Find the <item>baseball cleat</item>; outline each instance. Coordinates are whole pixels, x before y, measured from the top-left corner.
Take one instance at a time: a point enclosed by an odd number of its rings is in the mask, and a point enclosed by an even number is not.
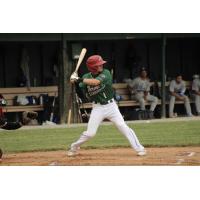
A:
[[[68,156],[70,157],[78,155],[78,152],[77,151],[81,148],[79,147],[74,147],[76,146],[72,144],[69,151],[67,153]]]
[[[67,152],[67,156],[70,157],[76,156],[78,153],[79,152],[70,150]]]
[[[145,156],[147,153],[145,149],[144,150],[138,151],[137,154],[139,156]]]

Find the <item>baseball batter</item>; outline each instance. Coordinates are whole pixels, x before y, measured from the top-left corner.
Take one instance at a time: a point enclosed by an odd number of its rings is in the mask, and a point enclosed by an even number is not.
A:
[[[169,87],[170,94],[169,111],[169,117],[172,118],[174,117],[174,107],[175,101],[176,99],[182,101],[184,101],[184,103],[187,115],[188,116],[190,117],[193,116],[191,112],[191,108],[189,99],[185,94],[186,88],[185,83],[182,79],[182,77],[179,73],[176,77],[176,79],[171,81]]]
[[[195,100],[195,104],[196,110],[198,115],[200,116],[200,82],[199,75],[194,75],[193,78],[194,78],[192,84],[192,89],[194,93]]]
[[[103,64],[107,63],[98,55],[93,55],[87,59],[86,64],[90,73],[85,74],[82,78],[79,78],[76,73],[72,74],[70,79],[72,83],[77,82],[82,89],[87,95],[93,103],[93,106],[90,118],[88,124],[87,130],[82,133],[80,137],[76,142],[72,143],[69,151],[68,152],[68,156],[73,156],[77,154],[77,152],[81,145],[93,137],[94,137],[101,122],[105,119],[107,119],[114,123],[118,129],[128,140],[133,149],[137,152],[137,155],[141,156],[146,155],[146,151],[139,141],[134,131],[128,127],[119,111],[118,107],[113,98],[114,93],[112,87],[112,77],[109,71],[103,68]]]

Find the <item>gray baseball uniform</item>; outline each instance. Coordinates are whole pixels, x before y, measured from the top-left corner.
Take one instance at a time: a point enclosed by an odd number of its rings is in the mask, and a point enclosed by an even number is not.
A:
[[[192,90],[197,91],[195,92],[200,92],[200,79],[194,79],[192,85]],[[200,114],[200,95],[196,94],[194,94],[195,98],[195,104],[197,113]]]
[[[170,92],[174,92],[183,97],[184,97],[184,103],[187,115],[190,116],[192,116],[190,102],[188,97],[184,94],[186,90],[185,82],[183,81],[182,81],[179,83],[178,83],[174,80],[173,79],[170,83],[169,90]],[[173,117],[174,106],[176,98],[175,96],[171,95],[170,95],[169,112],[169,117]]]
[[[138,77],[136,78],[128,84],[131,91],[131,99],[138,101],[142,110],[145,110],[145,103],[144,96],[144,92],[147,92],[146,100],[149,102],[151,102],[150,110],[153,111],[154,111],[156,106],[158,102],[158,98],[152,95],[151,96],[149,92],[150,90],[150,83],[149,79],[141,79],[141,77]]]

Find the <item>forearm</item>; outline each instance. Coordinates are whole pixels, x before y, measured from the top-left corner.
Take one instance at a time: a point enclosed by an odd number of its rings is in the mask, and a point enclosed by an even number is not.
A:
[[[88,79],[84,78],[83,80],[83,84],[84,83],[87,85],[95,86],[100,84],[100,81],[96,79]]]
[[[177,97],[175,98],[180,98],[180,97],[177,93],[173,92],[170,92],[171,95]]]
[[[145,100],[148,95],[148,91],[144,91],[144,98]]]
[[[195,91],[196,96],[197,95],[200,95],[200,91]]]

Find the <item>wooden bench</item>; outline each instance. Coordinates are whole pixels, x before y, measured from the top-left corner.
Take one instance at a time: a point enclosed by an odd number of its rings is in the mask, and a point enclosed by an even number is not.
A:
[[[122,98],[123,99],[119,101],[118,104],[119,107],[134,107],[139,106],[139,103],[136,101],[131,99],[130,91],[129,91],[127,83],[114,83],[112,86],[116,93],[120,95]],[[91,109],[92,107],[92,103],[85,103],[79,107],[82,108]],[[190,89],[191,85],[191,82],[187,81],[186,80],[186,85],[187,89]],[[174,103],[177,104],[181,104],[185,103],[182,101],[178,101],[178,100]],[[166,82],[166,91],[168,90],[169,84],[171,82]],[[159,90],[161,90],[161,84],[159,81],[158,84]],[[161,101],[159,98],[158,103],[158,105],[161,105]],[[150,103],[148,102],[144,103],[147,105],[150,105]],[[153,86],[154,82],[151,82],[151,86]],[[169,101],[166,101],[166,104],[169,104]],[[193,102],[192,100],[191,102]]]
[[[19,95],[31,96],[35,96],[38,97],[42,94],[48,94],[49,96],[53,96],[58,95],[58,87],[56,86],[45,86],[43,87],[30,87],[29,89],[25,87],[17,88],[0,88],[0,92],[6,100],[7,101],[7,105],[2,107],[3,108],[3,112],[15,112],[34,111],[42,111],[44,110],[43,105],[14,105],[14,98]]]

